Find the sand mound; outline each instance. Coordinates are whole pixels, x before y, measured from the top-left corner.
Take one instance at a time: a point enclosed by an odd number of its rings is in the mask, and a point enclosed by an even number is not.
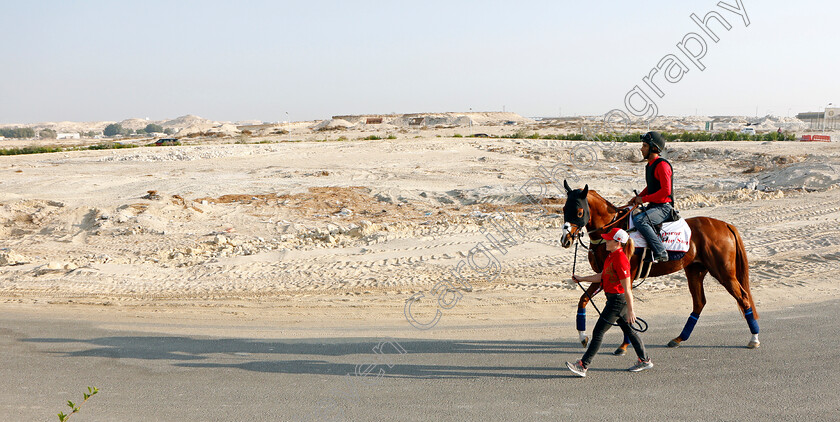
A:
[[[658,130],[670,132],[695,131],[705,131],[707,123],[712,123],[714,132],[732,131],[739,132],[745,127],[751,126],[760,132],[766,132],[775,131],[779,128],[787,132],[793,132],[802,131],[808,129],[808,124],[794,117],[784,117],[768,115],[761,117],[735,116],[658,116],[650,122],[650,126]],[[646,127],[648,123],[634,118],[634,124],[644,123],[641,127]]]
[[[343,222],[357,221],[365,219],[377,221],[400,221],[419,214],[410,204],[396,203],[373,194],[369,188],[361,187],[311,187],[304,193],[276,195],[278,194],[260,194],[256,195],[242,194],[231,194],[213,198],[209,197],[197,198],[196,202],[215,204],[228,204],[233,203],[263,207],[280,207],[294,212],[297,216],[309,219],[321,217],[341,217]]]
[[[313,126],[311,126],[311,130],[335,130],[340,129],[351,128],[355,125],[343,119],[331,119],[329,120],[324,120]]]
[[[42,229],[44,225],[48,224],[61,210],[65,205],[57,201],[39,200],[24,200],[5,204],[0,209],[0,236],[5,237],[18,237],[35,232]]]
[[[747,153],[740,151],[731,149],[711,147],[680,146],[676,147],[671,147],[666,149],[662,156],[672,162],[693,162],[697,161],[706,162],[712,162],[719,161],[723,159],[730,159],[745,162],[756,160],[757,155],[754,153]]]
[[[193,124],[183,128],[178,131],[175,135],[181,137],[196,134],[204,133],[213,128],[215,126],[212,124],[206,123],[204,124]]]
[[[759,118],[742,116],[723,116],[713,117],[714,131],[733,131],[738,132],[749,124],[750,126],[755,127],[757,131],[762,132],[774,131],[781,127],[783,131],[794,132],[807,129],[808,124],[796,118],[790,118],[768,115]]]
[[[212,128],[207,132],[217,134],[222,134],[228,136],[237,136],[240,132],[235,124],[226,123]]]
[[[22,265],[30,262],[30,259],[11,250],[7,248],[3,248],[5,249],[0,250],[0,266],[9,266]]]
[[[378,121],[377,126],[386,125],[397,127],[462,127],[472,125],[487,125],[494,126],[508,124],[523,124],[534,123],[533,119],[523,117],[515,113],[505,112],[470,112],[462,113],[450,112],[448,113],[422,113],[379,115],[359,115],[333,116],[332,121],[344,121],[355,127],[366,124],[370,121]]]
[[[202,118],[198,116],[192,115],[185,115],[174,119],[161,122],[161,125],[166,128],[180,128],[187,127],[193,125],[205,124],[209,124],[214,125],[219,123],[217,122]]]
[[[124,150],[106,157],[96,158],[95,162],[120,162],[127,161],[150,162],[181,161],[207,160],[217,158],[241,156],[259,155],[276,151],[276,147],[271,145],[260,145],[250,148],[228,148],[217,146],[193,146],[159,147],[147,149],[140,149]]]
[[[240,132],[236,125],[230,123],[218,124],[214,122],[204,121],[206,122],[196,122],[178,131],[176,135],[182,137],[197,134],[217,135],[226,136],[237,136]]]
[[[784,168],[771,170],[761,173],[751,184],[755,184],[755,189],[762,190],[795,189],[822,190],[835,186],[840,186],[840,165],[815,162],[804,162]]]
[[[143,119],[137,118],[133,118],[131,119],[127,119],[120,122],[119,123],[123,128],[135,130],[145,128],[148,124],[155,123],[159,122]]]
[[[678,198],[678,206],[682,209],[689,209],[710,207],[722,205],[730,203],[739,203],[762,200],[767,200],[780,199],[785,196],[783,190],[766,192],[750,188],[739,188],[741,189],[729,190],[716,193],[695,193],[682,197]]]

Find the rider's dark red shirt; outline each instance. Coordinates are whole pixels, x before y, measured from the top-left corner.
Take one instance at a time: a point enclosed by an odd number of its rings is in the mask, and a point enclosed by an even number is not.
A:
[[[601,278],[602,288],[606,293],[626,293],[619,280],[630,278],[630,264],[623,250],[620,248],[608,255],[605,261]]]

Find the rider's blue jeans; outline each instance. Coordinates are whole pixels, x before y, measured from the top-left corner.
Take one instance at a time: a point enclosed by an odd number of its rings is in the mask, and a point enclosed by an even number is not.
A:
[[[647,241],[649,247],[653,252],[654,257],[660,257],[666,255],[667,253],[658,233],[656,233],[653,226],[662,223],[670,218],[672,206],[669,202],[664,204],[650,204],[645,212],[639,213],[633,216],[633,221],[636,228],[644,237]]]

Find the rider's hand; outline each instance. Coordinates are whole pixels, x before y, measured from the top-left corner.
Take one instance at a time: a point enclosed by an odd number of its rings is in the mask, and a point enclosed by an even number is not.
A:
[[[640,205],[644,203],[644,202],[640,196],[635,196],[631,201],[630,203],[633,205]]]

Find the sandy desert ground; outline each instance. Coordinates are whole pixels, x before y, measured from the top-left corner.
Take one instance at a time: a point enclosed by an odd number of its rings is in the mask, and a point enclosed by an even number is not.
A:
[[[454,134],[523,130],[519,127],[477,127],[396,133],[396,139],[362,140],[366,132],[343,130],[296,139],[319,139],[288,143],[285,136],[190,138],[185,145],[0,157],[0,299],[4,308],[97,315],[157,315],[187,318],[221,318],[235,326],[238,321],[262,319],[293,327],[357,327],[371,325],[411,329],[403,314],[405,301],[414,294],[431,291],[485,236],[496,216],[484,201],[503,207],[525,230],[500,259],[501,275],[491,281],[478,277],[454,308],[443,311],[440,327],[553,320],[568,324],[580,293],[570,279],[574,251],[559,246],[562,218],[554,214],[537,215],[520,189],[543,168],[575,170],[577,188],[585,183],[616,204],[624,204],[644,182],[639,144],[594,145],[595,161],[571,163],[570,152],[582,142],[532,139],[453,138]],[[751,284],[759,310],[840,296],[836,276],[840,263],[840,143],[760,142],[671,143],[665,155],[674,165],[678,205],[684,217],[706,215],[736,224],[744,238],[751,266]],[[641,314],[691,312],[684,274],[647,280],[637,291]],[[707,278],[708,309],[736,313],[735,303],[712,278]],[[420,300],[413,309],[418,318],[431,318],[438,308],[433,300]],[[548,209],[559,209],[562,193],[554,190]],[[581,253],[578,268],[589,271]]]

